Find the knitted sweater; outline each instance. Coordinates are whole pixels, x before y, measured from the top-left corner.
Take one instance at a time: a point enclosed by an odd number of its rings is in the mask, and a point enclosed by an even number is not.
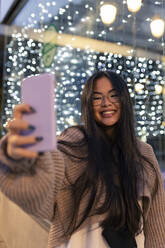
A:
[[[40,156],[35,160],[21,159],[16,161],[7,157],[5,150],[6,150],[7,136],[6,136],[1,140],[0,159],[0,189],[8,198],[20,206],[25,211],[30,214],[51,221],[51,226],[49,235],[48,248],[54,248],[59,246],[70,238],[64,234],[69,226],[71,214],[74,208],[74,203],[71,191],[69,185],[69,181],[74,182],[86,167],[87,165],[87,161],[83,159],[79,160],[70,156],[63,152],[64,145],[58,145],[58,149],[52,152],[47,152]],[[143,210],[145,218],[144,228],[145,242],[145,248],[165,248],[165,192],[163,186],[160,169],[158,163],[151,147],[151,146],[143,142],[139,141],[139,148],[143,155],[147,157],[152,163],[158,176],[158,180],[159,182],[157,194],[153,198],[153,194],[155,187],[155,174],[147,162],[144,165],[146,169],[148,182],[145,184],[144,191],[139,185],[139,200],[141,200],[143,204]],[[67,141],[80,141],[83,137],[82,132],[76,128],[71,128],[64,131],[58,140]],[[87,153],[87,147],[84,146],[78,149],[65,148],[68,152],[80,157],[86,157]],[[81,226],[80,229],[88,225],[88,223],[98,223],[106,217],[102,215],[97,215],[99,216],[88,217]],[[79,211],[79,217],[88,203],[88,194],[86,194],[82,200]]]

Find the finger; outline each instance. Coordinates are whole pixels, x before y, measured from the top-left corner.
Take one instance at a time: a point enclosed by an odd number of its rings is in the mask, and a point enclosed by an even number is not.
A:
[[[34,144],[43,140],[43,137],[26,136],[17,135],[12,135],[8,137],[8,145],[14,147],[26,145]]]
[[[14,118],[19,119],[23,118],[22,117],[22,114],[26,112],[29,113],[34,112],[34,110],[30,105],[23,103],[21,104],[19,104],[14,107],[13,114]]]
[[[38,152],[31,151],[20,147],[18,147],[12,150],[11,151],[9,155],[11,155],[9,156],[15,159],[25,158],[34,159],[32,158],[37,158],[38,154]]]
[[[23,130],[29,130],[27,129],[32,130],[36,129],[35,128],[34,126],[30,125],[25,121],[21,119],[14,119],[10,120],[7,124],[6,129],[12,132],[12,131],[16,131],[17,132]]]
[[[28,145],[32,144],[36,144],[34,143],[38,142],[42,141],[43,138],[42,137],[26,136],[14,135],[12,135],[8,137],[8,142],[7,151],[8,155],[14,159],[19,159],[24,157],[27,158],[36,158],[36,157],[38,153],[34,152],[29,149],[26,149],[20,146]]]

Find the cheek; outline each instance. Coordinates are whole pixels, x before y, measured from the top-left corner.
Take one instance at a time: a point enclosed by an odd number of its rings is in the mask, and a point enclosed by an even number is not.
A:
[[[121,110],[119,108],[117,116],[117,120],[119,120],[121,115]]]
[[[93,108],[93,115],[95,120],[98,120],[99,118],[99,110],[97,108]]]
[[[118,119],[120,119],[121,113],[121,107],[119,105],[118,112]]]

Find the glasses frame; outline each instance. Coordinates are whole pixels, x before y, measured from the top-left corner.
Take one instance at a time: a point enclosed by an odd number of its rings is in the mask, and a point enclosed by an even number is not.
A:
[[[113,92],[109,92],[105,95],[104,95],[100,93],[94,93],[92,96],[92,102],[93,106],[97,106],[102,105],[103,101],[105,101],[105,98],[108,99],[109,102],[114,103],[119,103],[121,99],[121,95],[120,97],[119,93],[115,92],[111,93]],[[97,98],[97,97],[101,99],[98,99],[98,101],[100,103],[96,103],[96,100],[94,103],[94,95],[97,95],[95,94],[99,95],[95,98]]]

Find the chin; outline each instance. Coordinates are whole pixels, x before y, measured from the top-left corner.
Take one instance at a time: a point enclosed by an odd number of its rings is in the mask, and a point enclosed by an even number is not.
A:
[[[106,122],[108,123],[102,122],[98,122],[98,125],[101,126],[101,127],[106,129],[115,127],[117,123],[117,121],[113,121],[115,122],[108,122],[110,123]]]
[[[114,118],[116,119],[111,119],[107,120],[109,119],[105,120],[100,120],[100,124],[103,126],[108,126],[106,127],[114,126],[118,121],[118,119]]]

